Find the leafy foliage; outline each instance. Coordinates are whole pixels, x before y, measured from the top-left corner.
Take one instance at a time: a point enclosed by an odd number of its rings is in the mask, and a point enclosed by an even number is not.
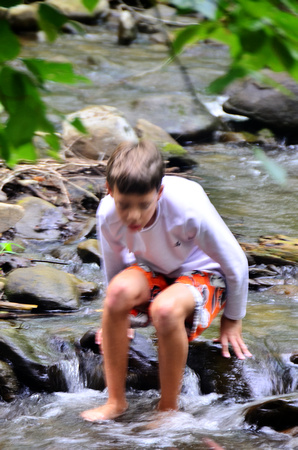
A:
[[[36,132],[43,132],[42,136],[49,147],[49,154],[57,159],[60,146],[59,139],[56,134],[54,126],[47,117],[47,108],[42,99],[41,95],[46,83],[51,82],[69,84],[81,82],[90,82],[85,77],[75,74],[71,64],[48,61],[40,59],[30,59],[20,58],[21,44],[16,34],[12,31],[8,22],[4,19],[0,19],[0,108],[3,118],[0,124],[0,158],[4,159],[9,166],[14,166],[19,160],[28,160],[35,161],[37,156],[33,140]],[[40,3],[38,11],[38,21],[40,28],[44,30],[50,43],[55,40],[61,28],[68,20],[63,14],[56,9],[44,3]],[[22,2],[15,0],[0,0],[0,7],[11,7]],[[81,132],[86,132],[84,125],[77,119],[71,123]],[[83,0],[90,11],[96,6],[98,0],[89,1]],[[12,63],[17,59],[20,69],[16,69]]]
[[[253,76],[257,74],[260,79],[260,69],[268,68],[276,72],[285,71],[298,81],[298,3],[293,0],[239,0],[235,1],[223,0],[218,0],[215,12],[206,11],[204,1],[196,0],[189,1],[195,10],[199,11],[207,17],[201,24],[189,26],[179,31],[173,44],[175,54],[179,54],[187,45],[208,39],[218,41],[228,46],[230,51],[231,59],[230,67],[226,74],[212,82],[209,87],[211,92],[220,92],[230,83],[234,80],[248,75]],[[182,7],[185,1],[175,0],[175,5]]]
[[[13,246],[17,247],[21,249],[23,249],[25,248],[20,245],[15,243],[9,242],[0,242],[0,255],[7,254],[15,254],[17,253],[13,251]]]

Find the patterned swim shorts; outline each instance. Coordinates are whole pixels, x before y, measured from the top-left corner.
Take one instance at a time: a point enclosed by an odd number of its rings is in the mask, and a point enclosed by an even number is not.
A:
[[[148,304],[140,306],[131,311],[131,328],[145,327],[151,324],[149,309],[150,304],[158,294],[172,284],[177,283],[182,283],[187,285],[193,294],[195,302],[195,306],[194,313],[185,322],[186,329],[189,341],[194,339],[201,334],[204,330],[208,328],[213,320],[223,308],[225,304],[225,291],[226,287],[224,279],[219,275],[211,272],[197,271],[188,272],[183,274],[176,279],[171,279],[161,274],[155,273],[145,265],[138,265],[134,264],[124,270],[137,270],[142,272],[145,276],[148,282],[151,293],[151,298]]]

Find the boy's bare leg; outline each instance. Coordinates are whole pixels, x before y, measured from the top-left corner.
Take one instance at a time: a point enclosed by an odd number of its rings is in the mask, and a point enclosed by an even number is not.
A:
[[[125,393],[128,353],[128,340],[127,336],[128,322],[128,315],[132,308],[148,301],[150,297],[150,293],[147,281],[145,277],[141,272],[132,270],[119,274],[112,280],[107,291],[104,307],[102,323],[102,330],[105,374],[108,391],[108,399],[105,405],[90,410],[84,411],[81,415],[85,420],[94,421],[114,419],[123,413],[127,408],[127,403]]]
[[[161,391],[161,397],[158,407],[159,411],[178,410],[178,397],[180,393],[182,381],[188,353],[188,340],[185,328],[185,319],[193,313],[195,305],[195,301],[191,292],[185,285],[177,283],[172,285],[157,296],[151,307],[152,320],[157,332],[159,353],[159,371]]]

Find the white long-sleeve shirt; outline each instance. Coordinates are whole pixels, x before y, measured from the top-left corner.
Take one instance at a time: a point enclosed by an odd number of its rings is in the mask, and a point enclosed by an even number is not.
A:
[[[183,273],[195,270],[200,270],[214,272],[224,276],[227,287],[227,300],[224,312],[226,317],[234,320],[243,318],[245,314],[248,288],[248,266],[246,256],[231,232],[209,200],[203,189],[198,183],[177,176],[164,176],[163,181],[164,189],[158,204],[156,218],[151,226],[138,232],[131,232],[121,221],[116,211],[114,199],[109,195],[102,199],[97,212],[97,219],[98,231],[103,255],[105,275],[107,282],[130,263],[134,262],[146,264],[154,271],[164,274],[171,278],[176,278]]]

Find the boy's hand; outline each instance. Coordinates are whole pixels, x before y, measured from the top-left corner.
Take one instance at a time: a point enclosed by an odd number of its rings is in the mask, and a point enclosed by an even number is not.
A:
[[[242,360],[246,357],[251,357],[252,355],[249,351],[242,338],[242,320],[235,320],[229,319],[222,315],[221,320],[220,341],[222,345],[222,355],[227,358],[231,357],[229,350],[229,344],[231,344],[234,351],[237,357]]]

